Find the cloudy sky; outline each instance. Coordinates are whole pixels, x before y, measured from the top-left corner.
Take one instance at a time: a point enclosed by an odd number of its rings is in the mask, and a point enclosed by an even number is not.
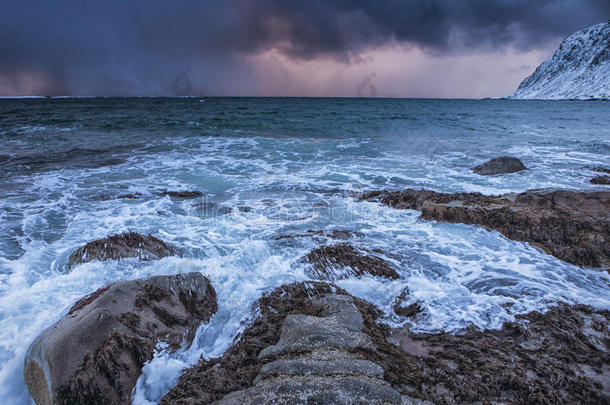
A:
[[[6,0],[0,13],[0,95],[206,95],[288,96],[473,97],[503,96],[512,93],[523,78],[531,73],[540,62],[550,56],[563,38],[575,31],[610,18],[610,1],[606,0],[189,0]]]

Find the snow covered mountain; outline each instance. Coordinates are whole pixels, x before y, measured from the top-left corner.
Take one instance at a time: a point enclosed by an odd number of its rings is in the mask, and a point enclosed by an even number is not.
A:
[[[610,20],[606,23],[600,23],[572,34],[562,42],[553,56],[542,63],[532,75],[523,80],[518,89],[510,98],[531,99],[610,99]]]

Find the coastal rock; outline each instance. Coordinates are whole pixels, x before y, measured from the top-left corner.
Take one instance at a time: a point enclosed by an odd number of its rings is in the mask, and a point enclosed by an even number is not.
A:
[[[142,197],[142,194],[138,192],[134,193],[123,194],[116,197],[118,199],[137,199]]]
[[[70,255],[69,260],[68,267],[71,268],[77,264],[89,262],[95,260],[115,260],[123,258],[137,258],[141,260],[153,260],[176,254],[176,249],[157,238],[151,235],[143,235],[131,232],[121,234],[113,235],[106,238],[93,241],[88,243],[84,246],[79,248]]]
[[[610,185],[610,176],[606,175],[599,175],[601,176],[597,176],[590,180],[590,183],[600,185]]]
[[[544,313],[533,312],[518,316],[515,322],[505,323],[500,330],[480,330],[470,327],[455,334],[443,333],[415,334],[404,328],[392,330],[378,322],[380,313],[373,305],[350,295],[340,288],[326,283],[296,283],[283,286],[262,297],[256,305],[257,317],[222,357],[201,361],[183,374],[178,383],[161,401],[162,405],[205,403],[231,404],[312,403],[330,404],[383,403],[432,403],[445,404],[470,403],[526,403],[530,404],[573,403],[604,404],[608,402],[608,383],[610,379],[610,312],[579,305],[558,304]]]
[[[330,281],[352,277],[360,277],[367,274],[369,275],[393,279],[399,279],[398,273],[383,259],[367,253],[360,252],[350,245],[345,243],[339,244],[322,246],[312,250],[305,256],[300,261],[309,265],[308,271],[310,276],[317,279]]]
[[[394,302],[393,307],[394,312],[398,315],[409,318],[414,318],[423,310],[418,302],[413,302],[409,303],[409,289],[405,288],[399,295]]]
[[[164,191],[158,194],[158,195],[162,197],[169,196],[174,198],[185,199],[192,199],[205,196],[205,194],[199,191],[194,190],[196,191]]]
[[[375,350],[371,337],[365,333],[365,316],[370,317],[367,311],[375,311],[371,306],[350,296],[344,291],[332,285],[321,283],[297,283],[279,288],[259,301],[261,314],[222,358],[202,361],[183,375],[177,386],[162,399],[161,404],[215,403],[220,404],[275,404],[279,403],[310,404],[422,404],[425,402],[403,395],[384,380],[382,367],[352,352],[359,350]]]
[[[610,337],[610,311],[597,311],[590,307],[581,305],[572,306],[562,303],[550,308],[546,313],[533,312],[523,315],[517,315],[517,321],[505,323],[500,330],[481,330],[468,328],[459,333],[414,334],[405,329],[392,331],[392,340],[398,343],[404,353],[390,367],[401,383],[410,386],[424,397],[437,403],[453,403],[601,404],[607,404],[610,399],[610,347],[607,342]]]
[[[474,167],[473,171],[478,174],[483,175],[491,175],[513,173],[525,170],[528,170],[519,159],[512,157],[501,157],[497,158],[494,158],[490,160],[483,164]]]
[[[180,348],[181,344],[191,342],[200,323],[208,321],[217,310],[216,293],[208,279],[199,273],[190,273],[184,275],[160,276],[111,284],[79,300],[62,319],[39,335],[30,346],[25,358],[24,377],[31,395],[38,405],[57,404],[129,404],[132,390],[145,362],[152,359],[154,348],[158,341],[166,342],[172,349]]]
[[[309,230],[303,233],[297,234],[288,234],[276,236],[274,240],[292,239],[296,238],[317,237],[324,237],[334,239],[349,239],[355,236],[363,236],[363,233],[346,230],[333,230],[329,231],[319,230]]]
[[[598,267],[610,265],[610,191],[584,192],[564,190],[532,190],[517,194],[509,194],[501,196],[487,196],[476,193],[437,193],[432,191],[409,189],[395,192],[378,191],[365,194],[360,199],[375,201],[397,208],[421,210],[421,217],[430,220],[481,225],[498,231],[510,239],[528,242],[567,262],[582,266]]]

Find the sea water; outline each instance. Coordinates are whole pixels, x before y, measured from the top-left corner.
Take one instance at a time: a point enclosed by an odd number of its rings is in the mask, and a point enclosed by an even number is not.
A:
[[[170,355],[160,343],[154,359],[145,366],[133,396],[136,404],[156,403],[175,383],[181,371],[202,357],[220,356],[255,315],[252,305],[261,295],[283,284],[310,279],[299,259],[317,245],[337,242],[325,237],[277,238],[313,230],[354,230],[350,243],[357,248],[379,249],[402,277],[395,281],[367,277],[336,282],[352,294],[374,302],[383,312],[382,321],[394,326],[407,325],[414,331],[457,331],[463,327],[497,328],[517,314],[546,308],[557,300],[610,309],[610,278],[606,272],[569,265],[525,243],[516,242],[478,227],[421,220],[417,211],[395,209],[357,200],[359,193],[380,189],[424,188],[439,191],[496,194],[542,188],[605,189],[589,183],[595,166],[610,167],[610,103],[564,101],[256,98],[0,99],[0,399],[3,404],[31,403],[22,375],[24,356],[29,345],[39,333],[62,317],[76,300],[108,283],[155,275],[200,272],[209,278],[218,294],[218,311],[209,324],[201,325],[193,344]],[[127,231],[151,234],[182,249],[182,255],[144,263],[134,259],[81,264],[67,271],[69,254],[88,241]],[[472,173],[472,167],[496,156],[518,156],[530,170],[514,174],[484,177]],[[424,310],[414,321],[402,318],[391,311],[394,300],[408,287],[408,302],[419,302]],[[200,191],[207,196],[188,200],[158,195],[165,191]],[[116,198],[127,193],[139,198]]]

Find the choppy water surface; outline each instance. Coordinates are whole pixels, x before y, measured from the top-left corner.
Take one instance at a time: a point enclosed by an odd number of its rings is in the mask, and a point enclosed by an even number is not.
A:
[[[419,331],[454,331],[468,325],[494,329],[518,313],[543,308],[558,300],[610,308],[608,293],[610,278],[605,272],[568,265],[529,246],[476,227],[419,220],[417,211],[402,211],[353,200],[358,192],[375,189],[428,188],[437,191],[499,193],[549,187],[596,189],[588,181],[593,175],[589,166],[610,166],[610,104],[602,102],[328,99],[92,99],[0,100],[0,397],[5,405],[30,402],[22,377],[23,359],[28,345],[41,331],[60,318],[77,299],[112,281],[198,270],[210,278],[219,295],[219,310],[210,323],[201,327],[194,345],[170,356],[162,352],[145,368],[135,394],[135,403],[154,403],[176,380],[181,369],[203,356],[220,356],[251,316],[251,304],[264,292],[287,282],[308,279],[297,259],[326,240],[319,238],[275,239],[279,236],[313,230],[345,229],[361,232],[349,242],[357,247],[380,248],[401,274],[401,280],[385,281],[372,278],[339,281],[339,285],[355,295],[370,300],[386,312],[386,322],[396,325],[408,322],[392,313],[391,302],[408,286],[413,301],[420,300],[425,311],[411,327]],[[65,269],[70,253],[85,242],[128,230],[149,233],[184,249],[187,255],[143,263],[132,260],[82,264],[69,273]],[[469,168],[490,158],[506,154],[518,156],[531,170],[513,175],[486,177],[474,175]],[[203,200],[181,200],[157,196],[163,190],[198,190],[209,195]],[[126,193],[143,195],[137,199],[115,199]]]

